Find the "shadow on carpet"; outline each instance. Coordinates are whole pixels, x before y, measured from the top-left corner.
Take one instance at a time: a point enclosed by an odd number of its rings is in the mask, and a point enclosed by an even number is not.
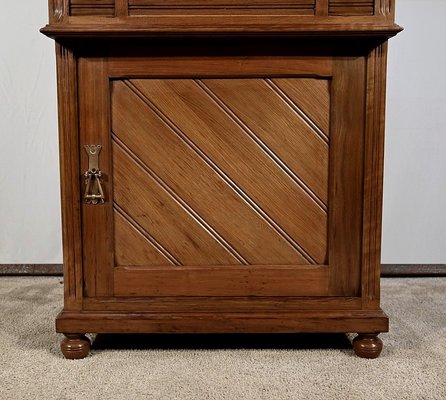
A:
[[[180,349],[197,350],[204,349],[208,350],[213,349],[326,349],[351,349],[351,343],[346,334],[331,334],[314,333],[310,334],[100,334],[96,335],[91,349],[103,350],[108,349],[141,349],[148,350],[165,349]]]

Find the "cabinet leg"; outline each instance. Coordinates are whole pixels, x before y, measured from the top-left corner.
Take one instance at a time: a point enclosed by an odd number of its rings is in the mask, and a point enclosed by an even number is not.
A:
[[[91,345],[90,340],[83,334],[64,334],[66,337],[62,340],[61,345],[61,350],[66,359],[80,359],[86,357],[89,353]]]
[[[371,359],[377,358],[380,354],[382,350],[383,346],[383,342],[378,336],[378,334],[367,334],[361,333],[353,339],[353,348],[356,355],[362,358],[366,358]]]

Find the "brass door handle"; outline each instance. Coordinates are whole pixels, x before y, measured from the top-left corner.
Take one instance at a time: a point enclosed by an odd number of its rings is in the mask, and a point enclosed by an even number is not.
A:
[[[89,163],[88,170],[84,174],[85,182],[86,186],[85,190],[84,199],[86,204],[91,204],[95,205],[99,204],[103,204],[105,200],[104,193],[102,187],[102,173],[99,167],[99,154],[102,148],[102,145],[84,145],[84,149],[85,149],[88,155],[89,159]]]

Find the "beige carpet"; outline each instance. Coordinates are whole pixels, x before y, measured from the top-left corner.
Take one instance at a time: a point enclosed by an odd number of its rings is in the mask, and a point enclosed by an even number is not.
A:
[[[0,277],[0,399],[130,399],[198,400],[203,399],[262,399],[269,400],[296,399],[347,400],[366,399],[446,399],[446,278],[391,278],[383,280],[383,308],[391,317],[391,333],[381,335],[385,346],[381,357],[376,360],[364,360],[354,356],[343,335],[229,336],[187,336],[183,337],[149,336],[98,336],[92,354],[84,360],[72,361],[63,359],[59,351],[60,336],[54,332],[54,319],[62,303],[62,287],[60,278]]]

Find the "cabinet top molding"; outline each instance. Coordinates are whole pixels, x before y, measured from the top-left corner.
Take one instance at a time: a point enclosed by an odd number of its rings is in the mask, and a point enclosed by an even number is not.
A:
[[[188,35],[189,36],[238,36],[242,35],[293,36],[378,36],[386,38],[393,36],[403,29],[394,22],[394,0],[49,0],[49,24],[42,28],[42,33],[53,38],[115,38]]]

